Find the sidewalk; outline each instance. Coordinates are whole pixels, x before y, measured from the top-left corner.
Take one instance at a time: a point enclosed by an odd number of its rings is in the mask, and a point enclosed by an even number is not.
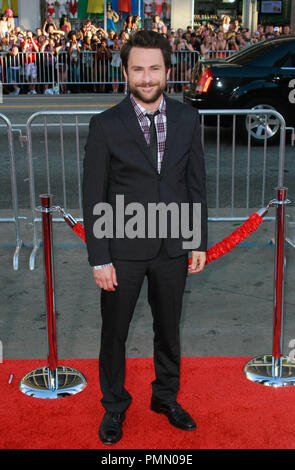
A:
[[[272,337],[274,302],[274,261],[275,247],[268,242],[274,238],[274,223],[266,221],[244,243],[222,258],[209,264],[202,273],[188,277],[185,291],[181,324],[182,352],[183,356],[251,356],[270,353],[272,349]],[[22,238],[25,245],[21,251],[18,271],[13,271],[12,264],[15,237],[13,224],[0,224],[0,273],[2,292],[0,323],[0,338],[3,346],[4,358],[47,358],[47,341],[42,248],[38,251],[35,270],[29,271],[29,259],[32,248],[32,229],[29,212],[21,209],[20,214],[29,218],[21,223]],[[56,223],[53,228],[55,247],[55,285],[56,319],[58,354],[60,358],[92,358],[98,356],[100,337],[99,290],[94,283],[91,270],[88,264],[85,246],[65,223]],[[47,104],[53,108],[97,105],[101,106],[114,104],[123,99],[125,95],[101,94],[67,96],[5,97],[0,110],[12,120],[13,124],[26,122],[27,117],[39,109],[46,109]],[[147,286],[145,282],[132,320],[126,351],[128,357],[153,356],[152,318],[146,296]],[[285,297],[284,354],[290,354],[289,341],[295,337],[295,291],[293,287],[295,276],[295,249],[288,245],[286,249]],[[234,231],[241,222],[209,222],[209,247]],[[21,170],[22,178],[26,178],[27,164],[22,152],[16,155]],[[293,153],[287,162],[290,171],[286,176],[292,176]],[[295,228],[293,233],[287,230],[287,235],[294,240]],[[181,95],[170,95],[176,99],[181,99]],[[11,215],[2,210],[2,217]],[[288,211],[292,211],[294,220],[294,205]],[[276,215],[273,208],[270,215]],[[6,190],[2,184],[3,195]]]
[[[264,221],[257,231],[230,253],[208,265],[201,274],[188,276],[185,292],[181,324],[182,354],[186,356],[251,356],[270,353],[272,349],[273,301],[274,246],[268,243],[274,236],[274,222]],[[29,222],[22,222],[23,240],[25,244],[21,251],[18,271],[13,271],[12,266],[14,230],[12,225],[1,224],[0,272],[2,291],[2,300],[0,321],[4,358],[47,358],[47,341],[42,247],[37,253],[35,270],[29,271],[29,258],[32,248],[31,227]],[[86,247],[65,223],[55,223],[53,228],[54,238],[56,321],[58,353],[59,358],[92,358],[98,356],[100,337],[99,290],[94,283],[87,260]],[[127,346],[127,357],[153,356],[152,334],[152,319],[146,297],[146,283],[145,281],[131,324]],[[286,245],[287,263],[285,289],[285,339],[284,354],[290,354],[289,341],[295,337],[295,318],[293,314],[295,303],[294,281],[295,275],[295,249]],[[242,223],[222,222],[209,222],[209,246],[216,243],[236,229]]]

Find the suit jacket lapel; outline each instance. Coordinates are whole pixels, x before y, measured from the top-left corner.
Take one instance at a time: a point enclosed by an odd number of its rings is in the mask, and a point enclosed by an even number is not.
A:
[[[137,117],[131,102],[129,95],[119,104],[118,109],[120,118],[126,128],[126,132],[131,133],[140,150],[148,161],[153,167],[157,172],[157,168],[155,162],[154,162],[148,146],[141,128]]]
[[[170,164],[173,157],[173,139],[177,132],[177,114],[175,111],[175,103],[173,99],[170,99],[164,92],[164,96],[166,103],[167,129],[166,140],[161,169],[161,176],[169,165]],[[168,149],[170,149],[169,158],[168,157]]]

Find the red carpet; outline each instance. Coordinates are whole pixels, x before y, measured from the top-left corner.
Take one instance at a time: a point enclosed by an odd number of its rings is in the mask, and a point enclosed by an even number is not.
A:
[[[123,439],[114,446],[104,446],[100,441],[97,434],[100,421],[103,415],[98,384],[98,360],[60,360],[59,364],[78,368],[86,377],[89,383],[84,391],[72,397],[49,400],[27,397],[18,390],[18,383],[25,374],[35,368],[46,365],[46,360],[6,360],[0,366],[0,380],[1,400],[0,404],[1,422],[0,449],[198,449],[295,449],[295,414],[294,399],[295,389],[291,387],[275,389],[252,383],[244,377],[243,367],[249,358],[215,357],[207,358],[182,358],[181,392],[178,397],[179,401],[192,415],[198,423],[198,430],[187,432],[172,427],[165,416],[156,414],[149,410],[151,382],[154,378],[153,363],[151,358],[127,359],[126,387],[133,396],[133,402],[127,412],[127,416],[123,426]],[[14,375],[12,384],[7,383],[12,372]]]

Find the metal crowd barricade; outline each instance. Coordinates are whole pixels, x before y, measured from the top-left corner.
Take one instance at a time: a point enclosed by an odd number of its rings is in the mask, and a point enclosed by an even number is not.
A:
[[[11,51],[9,52],[0,52],[0,79],[3,85],[32,85],[30,84],[39,85],[48,85],[53,88],[56,80],[56,56],[50,52],[19,52],[14,56]]]
[[[263,115],[266,130],[268,116],[275,116],[280,123],[280,142],[279,147],[276,195],[277,197],[268,203],[267,209],[272,205],[276,205],[276,217],[268,218],[276,221],[276,246],[274,281],[274,304],[273,345],[272,354],[265,354],[255,357],[246,363],[244,367],[244,374],[248,379],[257,383],[274,387],[295,386],[295,357],[283,356],[282,340],[283,336],[284,292],[284,279],[286,262],[284,249],[285,245],[285,225],[286,205],[292,202],[287,199],[287,189],[284,185],[285,146],[286,126],[284,118],[277,112],[273,110],[252,110],[239,109],[235,110],[200,110],[202,124],[201,137],[204,145],[204,116],[212,114],[217,117],[216,183],[216,209],[219,209],[219,191],[221,155],[220,150],[221,127],[220,116],[231,116],[233,120],[232,125],[233,134],[232,139],[231,179],[231,208],[234,209],[234,188],[236,153],[236,118],[242,116],[249,116],[247,154],[246,191],[247,209],[249,209],[251,146],[251,135],[250,116]],[[31,195],[32,211],[35,212],[35,179],[33,163],[31,133],[31,123],[38,116],[45,117],[59,115],[61,131],[61,143],[62,175],[64,199],[64,208],[67,209],[65,176],[66,164],[62,131],[62,114],[68,115],[73,113],[40,112],[31,116],[27,124],[28,151],[31,185]],[[80,213],[82,217],[82,205],[79,142],[79,128],[78,115],[97,114],[82,111],[75,113],[77,178],[78,190],[78,200]],[[266,168],[267,132],[265,132],[263,151],[264,155],[262,176],[261,207],[265,206],[265,200],[269,198],[270,194],[266,194],[265,184],[266,180]],[[43,228],[45,220],[48,226],[50,218],[50,229],[47,234],[51,233],[51,215],[47,214],[52,211],[51,196],[43,195],[44,201],[41,206],[47,213],[43,218]],[[46,152],[46,166],[47,190],[51,188],[51,182],[49,169],[48,146]],[[55,374],[57,358],[55,348],[56,344],[54,336],[51,344],[53,351],[51,359],[53,363],[52,369]],[[219,216],[210,220],[242,220],[246,217],[234,216],[223,218]],[[38,247],[38,238],[32,252],[30,269],[34,269],[34,261],[33,257]],[[33,377],[31,383],[35,384],[36,371],[32,371]],[[52,253],[53,247],[51,242],[47,254]],[[33,214],[34,229],[38,221]],[[49,319],[54,319],[54,311],[49,314]],[[55,392],[56,381],[52,375],[52,380]],[[52,276],[50,276],[48,284],[52,284]],[[47,269],[51,271],[52,263]],[[45,142],[49,142],[46,134]],[[53,320],[50,325],[54,327]],[[49,244],[49,236],[46,243]],[[49,290],[53,295],[53,289]],[[58,197],[58,202],[62,199]]]
[[[19,264],[19,256],[21,248],[23,244],[21,237],[20,226],[20,221],[18,205],[18,196],[16,176],[16,171],[14,150],[13,137],[12,125],[9,119],[1,113],[0,116],[0,120],[6,125],[7,133],[7,151],[3,148],[2,158],[9,157],[10,173],[11,201],[1,201],[2,211],[6,210],[6,205],[9,213],[9,217],[0,216],[0,223],[10,223],[14,224],[15,230],[15,245],[16,245],[13,257],[13,268],[17,271]],[[1,193],[6,199],[8,192],[2,190]],[[3,189],[6,185],[5,180],[5,175],[2,174],[3,180]],[[1,139],[1,146],[4,145],[4,140]]]
[[[97,51],[82,51],[77,55],[70,56],[67,50],[59,50],[56,62],[58,71],[57,74],[57,84],[60,91],[64,85],[94,85],[115,84],[113,85],[125,84],[125,80],[123,74],[123,69],[120,57],[120,51],[111,51],[110,57],[105,53],[98,54]],[[189,83],[191,71],[199,57],[199,53],[196,51],[193,52],[187,51],[176,51],[172,53],[171,58],[172,65],[170,77],[168,84],[185,83]]]
[[[199,110],[201,126],[201,133],[202,143],[205,149],[206,155],[205,136],[205,116],[216,116],[216,143],[215,166],[216,181],[215,184],[215,215],[209,218],[209,220],[228,221],[239,221],[246,220],[249,215],[251,193],[250,188],[251,164],[251,144],[252,140],[251,135],[251,116],[255,117],[259,116],[264,119],[266,129],[268,125],[268,116],[274,116],[278,119],[280,128],[278,160],[278,186],[282,186],[283,182],[285,155],[286,127],[285,120],[281,114],[274,110],[233,109],[225,110],[220,110]],[[230,216],[220,216],[221,201],[220,170],[222,161],[221,140],[221,116],[226,117],[232,117],[232,122],[227,124],[232,130],[232,140],[231,145],[232,149],[231,156],[231,160],[227,159],[227,163],[231,168],[230,205]],[[245,196],[244,201],[245,216],[237,216],[235,213],[237,209],[235,201],[235,191],[236,187],[235,176],[235,171],[237,158],[236,145],[237,119],[242,116],[248,117],[248,132],[247,143],[244,156],[239,151],[239,158],[245,158]],[[263,146],[261,146],[262,156],[262,174],[261,197],[260,201],[257,200],[257,206],[263,207],[266,201],[269,196],[266,190],[267,168],[267,152],[268,148],[267,141],[267,133],[265,130],[263,142]],[[265,220],[274,220],[274,218],[265,217]],[[256,153],[258,152],[256,146]]]
[[[81,153],[79,128],[83,127],[88,131],[88,122],[90,116],[103,111],[41,111],[33,114],[28,120],[26,125],[27,141],[27,148],[30,184],[30,206],[33,228],[33,248],[28,265],[32,271],[35,265],[35,258],[40,245],[40,240],[38,236],[38,225],[41,220],[36,214],[36,196],[41,193],[47,192],[48,194],[54,192],[56,200],[63,204],[63,208],[67,208],[72,204],[69,192],[76,197],[74,203],[79,213],[77,220],[82,222],[82,183],[81,175],[82,171],[81,166],[82,162]],[[44,146],[44,166],[42,163],[42,158],[39,152],[38,157],[33,157],[32,123],[39,118],[43,118],[39,126],[43,128]],[[68,148],[65,148],[65,133],[72,128],[76,129],[74,139],[70,137],[67,142]],[[53,129],[58,129],[59,135],[59,148],[57,148],[57,138],[51,139],[48,133]],[[78,118],[82,116],[88,116],[88,121],[83,123],[79,122]],[[55,217],[52,222],[60,222],[64,221],[63,217]],[[67,171],[70,167],[73,171],[68,182]],[[50,142],[54,147],[53,154],[49,150]],[[53,117],[58,118],[58,121],[48,122]],[[70,122],[64,122],[65,117],[70,118]],[[39,172],[39,178],[36,182],[36,172]],[[60,171],[56,169],[58,162],[60,165]],[[56,154],[59,158],[59,162],[56,161]],[[39,128],[36,124],[34,130]],[[75,180],[74,187],[72,181]],[[71,189],[67,189],[70,185]]]
[[[250,210],[254,207],[263,207],[270,196],[273,186],[267,185],[267,141],[265,133],[264,145],[260,147],[262,167],[258,175],[260,187],[259,191],[255,188],[256,198],[253,203],[253,194],[251,183],[251,166],[252,162],[251,129],[249,125],[248,143],[237,152],[236,141],[237,118],[244,116],[261,116],[275,115],[280,123],[280,140],[278,155],[275,159],[278,163],[278,184],[282,184],[284,164],[286,124],[282,116],[274,110],[200,110],[201,124],[201,137],[205,150],[207,170],[211,180],[210,196],[211,200],[209,221],[227,221],[232,222],[246,220],[250,214]],[[87,135],[80,136],[84,129],[88,134],[89,116],[103,111],[48,111],[38,112],[32,115],[27,122],[27,143],[30,178],[30,195],[33,230],[33,249],[30,259],[30,270],[34,269],[36,254],[40,245],[37,228],[40,221],[35,212],[36,198],[41,192],[54,193],[55,200],[67,210],[75,209],[78,213],[77,221],[83,221],[81,181],[82,183],[82,162],[84,155],[84,150],[81,146],[84,138],[85,145]],[[233,132],[231,142],[231,156],[227,152],[225,158],[222,147],[221,128],[221,116],[226,116],[232,119],[231,128]],[[217,126],[215,144],[205,142],[205,130],[204,118],[209,115],[216,116]],[[38,125],[34,124],[34,130],[39,126],[43,131],[44,150],[39,147],[38,156],[33,152],[32,122],[41,119]],[[229,174],[229,181],[225,192],[222,179],[223,163],[227,166],[226,170]],[[242,159],[244,163],[245,170],[242,175],[236,173],[236,168]],[[243,199],[238,202],[236,196],[237,184],[240,192],[243,186]],[[63,217],[55,217],[54,222],[63,221]],[[257,164],[257,154],[258,150],[255,146],[255,161]],[[53,129],[55,133],[52,139],[49,134]],[[264,220],[275,220],[270,215]],[[79,121],[83,116],[87,116],[87,120]],[[55,137],[58,129],[59,139]],[[70,132],[74,128],[74,135]],[[38,133],[39,141],[42,137]]]
[[[68,50],[59,50],[57,54],[48,51],[42,52],[18,52],[15,56],[11,52],[0,52],[0,80],[3,85],[46,85],[53,89],[57,84],[57,88],[61,93],[66,85],[100,85],[111,84],[116,85],[125,84],[122,65],[120,57],[120,51],[109,50],[109,55],[105,52],[82,50],[80,54],[69,54]],[[190,82],[191,71],[198,60],[213,59],[224,59],[237,51],[208,51],[203,57],[196,51],[183,50],[172,52],[171,59],[172,64],[170,78],[167,85],[173,86],[175,84],[185,84]]]
[[[233,55],[239,51],[235,50],[208,50],[206,53],[200,56],[200,60],[215,59],[225,59],[232,56]]]

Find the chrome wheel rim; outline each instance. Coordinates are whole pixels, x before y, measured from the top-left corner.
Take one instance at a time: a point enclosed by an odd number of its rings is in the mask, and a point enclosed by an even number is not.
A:
[[[262,114],[258,116],[248,115],[246,119],[246,128],[248,133],[250,128],[250,136],[258,140],[270,139],[272,137],[276,135],[280,127],[280,122],[277,116],[272,114],[264,115]],[[251,109],[260,111],[264,109],[271,110],[275,110],[275,108],[269,105],[265,104],[260,104],[262,105],[257,105],[251,108]]]

